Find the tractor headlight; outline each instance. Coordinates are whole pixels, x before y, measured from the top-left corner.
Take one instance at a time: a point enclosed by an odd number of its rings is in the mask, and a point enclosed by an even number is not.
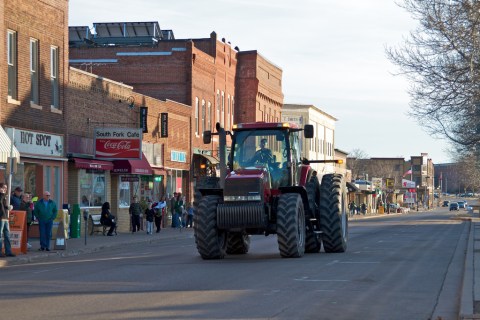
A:
[[[225,202],[238,201],[260,201],[261,199],[261,197],[258,193],[257,195],[239,196],[224,196],[224,200]]]

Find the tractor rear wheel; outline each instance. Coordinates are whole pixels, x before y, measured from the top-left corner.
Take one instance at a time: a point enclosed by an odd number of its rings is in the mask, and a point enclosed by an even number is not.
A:
[[[348,229],[347,199],[346,188],[346,184],[342,175],[340,174],[327,174],[322,177],[322,182],[320,186],[320,218],[321,230],[323,231],[322,238],[323,245],[325,252],[334,253],[345,252],[347,247]]]
[[[299,257],[303,256],[305,251],[305,234],[306,230],[305,225],[305,217],[303,203],[300,194],[290,193],[292,194],[282,194],[279,199],[277,214],[277,240],[281,256],[286,258]]]
[[[229,254],[244,254],[248,253],[250,246],[250,236],[247,234],[243,232],[229,232],[227,238],[227,246],[226,253]]]
[[[203,259],[221,259],[225,257],[226,239],[226,232],[217,229],[216,219],[217,220],[216,212],[217,206],[220,200],[220,196],[213,196],[209,195],[209,196],[202,197],[199,203],[197,212],[194,216],[194,232],[197,249]]]
[[[312,217],[317,220],[310,220],[307,225],[306,236],[305,253],[318,253],[321,248],[321,241],[317,235],[314,231],[318,228],[319,224],[319,220],[320,216],[319,211],[320,195],[318,178],[316,176],[311,178],[309,182],[307,183],[306,188],[310,210]]]

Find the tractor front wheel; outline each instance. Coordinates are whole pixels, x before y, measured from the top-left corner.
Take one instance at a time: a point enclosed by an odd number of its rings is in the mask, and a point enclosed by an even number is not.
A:
[[[305,216],[303,204],[300,194],[291,193],[293,194],[282,194],[279,200],[277,214],[277,240],[281,256],[286,258],[299,257],[303,257],[305,250],[305,237],[306,233],[305,222]]]
[[[194,216],[194,232],[197,249],[203,259],[221,259],[225,257],[226,241],[226,232],[218,230],[216,220],[217,222],[216,209],[221,197],[217,196],[211,196],[202,197],[199,203],[197,212]]]

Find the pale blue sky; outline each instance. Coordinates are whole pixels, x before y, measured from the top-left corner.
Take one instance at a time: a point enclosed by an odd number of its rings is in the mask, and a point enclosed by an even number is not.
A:
[[[206,38],[213,31],[242,50],[258,50],[264,57],[283,69],[283,91],[286,103],[313,104],[338,119],[336,126],[336,148],[349,152],[354,149],[361,149],[371,157],[403,157],[407,159],[411,156],[426,152],[434,163],[450,162],[450,155],[444,150],[449,149],[447,141],[433,139],[419,127],[415,121],[407,116],[409,97],[406,92],[407,82],[403,77],[391,75],[398,70],[385,58],[385,47],[401,44],[403,39],[416,24],[403,9],[396,6],[393,0],[297,0],[179,0],[175,1],[153,0],[70,0],[69,26],[91,25],[95,22],[158,21],[162,29],[172,29],[177,39],[192,38]]]

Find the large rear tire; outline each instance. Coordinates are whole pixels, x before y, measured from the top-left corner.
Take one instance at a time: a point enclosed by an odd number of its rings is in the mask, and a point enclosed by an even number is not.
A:
[[[229,233],[228,232],[227,241],[227,246],[226,253],[229,254],[244,254],[248,253],[250,246],[250,236],[247,234],[243,232],[233,232]]]
[[[225,257],[226,241],[226,232],[217,229],[217,218],[216,214],[217,206],[220,200],[219,196],[211,196],[202,197],[199,203],[197,212],[194,216],[194,232],[197,249],[203,259],[221,259]]]
[[[327,174],[322,177],[322,182],[320,186],[320,218],[321,230],[323,231],[322,238],[324,250],[328,253],[336,253],[345,252],[347,247],[348,231],[348,222],[346,184],[342,175],[340,174]]]
[[[305,226],[305,217],[303,204],[300,194],[284,194],[280,196],[278,205],[277,216],[277,238],[280,254],[283,258],[290,258],[303,257],[305,250],[305,235],[306,231]]]
[[[306,188],[310,210],[313,219],[317,219],[314,221],[311,220],[308,224],[307,222],[306,236],[305,253],[318,253],[321,248],[321,241],[318,237],[316,233],[314,232],[316,228],[318,228],[319,223],[318,220],[320,217],[319,209],[320,199],[320,194],[318,178],[315,176],[310,179],[311,180],[307,183]]]

